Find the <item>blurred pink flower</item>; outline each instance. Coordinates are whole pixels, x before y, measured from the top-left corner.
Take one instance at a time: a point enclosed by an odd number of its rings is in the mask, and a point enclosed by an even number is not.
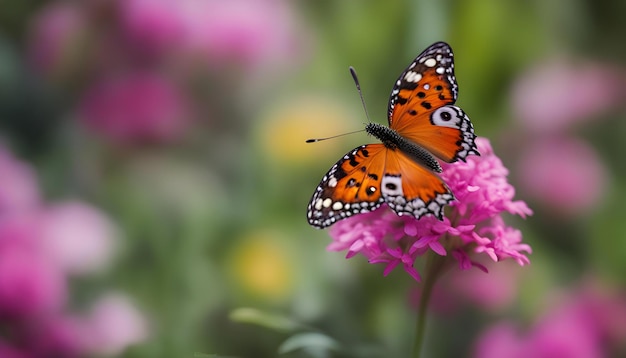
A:
[[[549,358],[554,357],[581,358],[608,357],[612,348],[623,349],[626,336],[626,297],[615,292],[607,294],[597,285],[584,284],[582,288],[569,293],[565,296],[560,295],[534,325],[524,333],[517,325],[511,322],[498,323],[485,331],[479,338],[475,347],[474,356],[478,358],[506,357],[530,357]]]
[[[28,319],[53,312],[60,309],[66,301],[66,282],[62,271],[45,256],[38,245],[39,226],[40,222],[37,217],[11,216],[0,221],[0,318],[7,319]]]
[[[40,201],[37,179],[33,169],[25,163],[18,160],[4,147],[0,144],[0,184],[0,213],[0,217],[10,214],[20,213],[25,212],[37,207]]]
[[[521,188],[530,196],[539,202],[547,206],[554,212],[562,214],[577,214],[591,209],[599,202],[605,192],[608,180],[606,170],[599,157],[590,146],[581,140],[565,137],[548,137],[535,142],[523,151],[518,170]]]
[[[110,263],[115,249],[116,231],[113,225],[106,216],[95,208],[77,201],[71,201],[53,205],[47,208],[43,214],[42,227],[42,246],[47,255],[60,267],[68,273],[80,275],[94,273],[107,267]]]
[[[31,20],[29,37],[28,42],[28,56],[30,64],[39,71],[45,74],[50,74],[59,68],[67,58],[68,54],[77,49],[75,41],[83,32],[85,24],[85,20],[80,8],[73,3],[69,2],[52,2],[43,7]]]
[[[119,296],[110,296],[99,302],[91,315],[87,319],[66,314],[68,290],[66,273],[81,274],[90,273],[107,265],[111,259],[115,229],[106,217],[96,209],[85,204],[70,201],[45,208],[40,201],[35,175],[27,165],[13,158],[10,153],[0,146],[0,173],[3,184],[0,188],[0,324],[3,338],[0,342],[0,357],[14,358],[49,357],[79,357],[97,354],[114,354],[120,352],[128,345],[140,341],[146,334],[142,317],[128,301]]]
[[[483,333],[474,348],[474,358],[500,358],[504,357],[513,358],[526,358],[522,355],[524,351],[523,343],[520,340],[519,334],[516,324],[509,322],[501,322],[491,327]]]
[[[488,140],[484,138],[476,138],[476,143],[481,156],[469,156],[466,161],[443,165],[444,172],[440,175],[458,199],[450,205],[451,210],[441,222],[435,217],[427,216],[417,220],[408,216],[398,216],[385,206],[373,212],[354,216],[336,223],[329,232],[334,241],[327,248],[331,251],[348,250],[347,259],[359,253],[367,257],[370,263],[386,263],[385,276],[399,265],[418,282],[422,279],[414,266],[415,259],[430,250],[439,255],[446,256],[449,250],[458,263],[460,268],[464,270],[475,266],[486,271],[484,266],[470,258],[470,253],[484,253],[495,262],[511,257],[521,265],[530,263],[525,253],[530,253],[531,249],[528,245],[521,243],[522,237],[519,231],[506,225],[500,216],[504,211],[522,216],[531,215],[532,211],[521,201],[513,201],[515,190],[507,181],[508,171],[494,153]]]
[[[29,354],[24,350],[15,347],[4,340],[0,340],[0,357],[5,358],[36,358]]]
[[[562,60],[554,60],[541,63],[522,75],[513,90],[512,106],[517,118],[524,127],[540,132],[561,131],[567,127],[584,120],[588,120],[606,110],[621,103],[626,93],[626,83],[623,72],[610,66],[599,64],[575,64]]]
[[[147,323],[145,319],[130,300],[126,296],[116,293],[109,293],[96,302],[89,317],[86,321],[86,328],[90,338],[89,343],[89,350],[98,354],[111,355],[118,355],[129,346],[144,341],[148,335],[148,330]]]
[[[176,2],[159,0],[124,0],[119,2],[122,28],[127,37],[130,41],[138,46],[137,49],[145,53],[159,56],[175,49],[179,46],[184,36],[184,24],[177,11],[180,1]]]
[[[292,46],[297,43],[294,37],[296,23],[289,2],[280,0],[181,0],[177,1],[159,0],[126,0],[120,2],[123,26],[129,39],[144,49],[154,52],[166,51],[174,49],[192,55],[199,55],[207,59],[210,64],[228,64],[232,61],[250,65],[278,58],[292,52]]]
[[[190,112],[184,93],[172,83],[156,74],[146,73],[133,73],[126,76],[120,76],[116,78],[108,78],[94,84],[87,92],[83,98],[79,108],[81,119],[94,131],[114,141],[125,144],[130,144],[138,142],[154,142],[158,143],[169,142],[179,139],[184,133],[188,126]]]
[[[454,275],[450,275],[443,278],[440,287],[447,292],[446,296],[453,302],[448,305],[456,304],[457,305],[469,302],[480,307],[482,309],[492,312],[504,310],[512,305],[518,296],[519,292],[519,277],[522,272],[519,266],[510,261],[498,263],[498,270],[490,270],[490,275],[484,275],[481,271],[470,270]],[[483,259],[479,261],[488,269],[495,267],[495,263]]]
[[[35,357],[47,357],[51,356],[60,357],[82,357],[89,351],[86,344],[88,337],[85,327],[80,318],[67,315],[52,315],[54,316],[44,317],[37,322],[37,325],[31,327],[24,334],[28,343],[28,351]]]

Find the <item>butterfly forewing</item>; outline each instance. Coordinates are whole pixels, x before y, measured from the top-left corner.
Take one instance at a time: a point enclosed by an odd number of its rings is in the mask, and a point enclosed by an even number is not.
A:
[[[390,96],[388,108],[388,119],[390,127],[397,130],[406,125],[411,125],[412,117],[447,104],[454,104],[458,94],[458,88],[454,74],[453,52],[449,45],[443,42],[439,42],[430,46],[419,55],[415,59],[401,74],[394,85]],[[416,112],[407,113],[412,110]],[[409,103],[413,104],[407,107]]]
[[[326,227],[337,221],[355,214],[371,211],[379,207],[385,201],[381,195],[380,186],[384,171],[386,156],[386,148],[381,144],[370,144],[356,148],[348,153],[334,165],[324,177],[316,189],[309,203],[307,213],[309,223],[313,226],[320,228]]]
[[[431,46],[418,56],[408,68],[401,74],[392,91],[389,107],[389,119],[390,127],[395,130],[403,137],[423,147],[439,158],[447,162],[452,162],[459,159],[463,160],[470,154],[478,154],[474,142],[475,137],[472,125],[466,114],[459,108],[454,106],[458,93],[458,88],[454,74],[453,52],[447,44],[440,42]]]

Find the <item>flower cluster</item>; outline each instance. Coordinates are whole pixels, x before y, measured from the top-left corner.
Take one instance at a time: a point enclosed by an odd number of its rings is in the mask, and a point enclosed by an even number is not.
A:
[[[330,233],[333,241],[327,248],[331,251],[348,250],[347,258],[352,257],[359,253],[368,258],[370,263],[384,263],[386,267],[383,273],[386,275],[399,265],[403,266],[406,272],[419,282],[422,278],[414,265],[416,258],[430,251],[442,256],[450,253],[458,262],[461,269],[468,269],[473,266],[486,271],[485,267],[470,257],[470,253],[483,253],[496,262],[510,257],[522,265],[529,263],[526,253],[531,253],[531,248],[523,243],[520,231],[506,225],[500,214],[506,212],[524,217],[533,213],[523,201],[513,201],[515,190],[507,181],[508,171],[493,151],[488,140],[484,138],[477,138],[476,143],[481,156],[470,156],[467,161],[443,165],[442,177],[456,197],[442,222],[431,216],[423,217],[419,220],[406,216],[397,216],[387,206],[370,213],[358,215],[339,222],[332,227]]]
[[[14,158],[6,149],[0,147],[0,179],[9,190],[0,190],[0,325],[2,329],[0,336],[0,357],[78,356],[119,353],[127,346],[142,340],[146,334],[145,321],[131,302],[124,296],[118,293],[105,293],[85,316],[69,313],[71,277],[83,277],[101,271],[111,262],[115,246],[116,231],[112,223],[98,210],[81,202],[73,201],[52,204],[42,203],[34,173],[30,167]]]
[[[130,144],[167,144],[179,140],[189,133],[189,127],[212,112],[212,103],[208,103],[194,79],[208,75],[214,82],[223,80],[229,83],[210,83],[213,87],[229,94],[236,83],[245,83],[248,89],[253,75],[274,68],[284,70],[285,65],[299,62],[292,60],[304,42],[299,39],[300,26],[290,2],[282,0],[179,0],[113,0],[82,2],[53,1],[42,7],[34,17],[28,33],[28,63],[41,74],[57,83],[85,93],[75,104],[78,116],[92,132],[115,143]],[[233,82],[229,75],[240,74],[242,80]],[[195,90],[198,100],[192,95]]]
[[[610,357],[623,356],[626,336],[626,302],[623,293],[588,279],[581,286],[573,290],[548,296],[551,300],[545,313],[541,314],[536,321],[522,329],[517,322],[507,321],[498,322],[483,332],[475,344],[473,356],[479,358],[511,357],[515,358],[528,357]]]
[[[581,127],[597,125],[601,120],[615,117],[609,114],[618,111],[626,94],[626,79],[623,69],[607,63],[569,58],[562,58],[542,61],[521,74],[514,86],[511,96],[513,116],[519,122],[519,127],[514,134],[518,147],[513,149],[518,156],[519,188],[529,200],[534,200],[538,208],[544,207],[549,215],[562,218],[573,218],[587,215],[605,199],[610,177],[609,170],[594,146],[585,139],[575,134]]]

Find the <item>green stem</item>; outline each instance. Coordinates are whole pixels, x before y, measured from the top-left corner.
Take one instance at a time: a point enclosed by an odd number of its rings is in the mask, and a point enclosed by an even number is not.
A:
[[[413,358],[420,358],[425,333],[425,329],[427,310],[433,288],[437,279],[439,277],[445,262],[446,257],[430,252],[427,259],[425,275],[420,299],[418,309],[414,344],[413,347]]]

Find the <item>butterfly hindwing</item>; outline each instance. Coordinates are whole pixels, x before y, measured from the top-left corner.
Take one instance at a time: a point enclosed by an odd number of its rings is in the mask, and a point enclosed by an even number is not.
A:
[[[387,149],[381,144],[370,144],[358,147],[348,153],[333,166],[323,178],[313,194],[307,209],[308,222],[313,226],[320,228],[327,227],[337,221],[355,214],[372,211],[377,208],[383,203],[384,199],[381,195],[380,187],[383,176]]]
[[[382,196],[391,209],[399,215],[411,215],[418,219],[427,214],[431,214],[442,220],[444,207],[454,199],[452,192],[437,174],[417,163],[411,158],[401,151],[390,151],[391,155],[387,156],[385,172],[381,185]]]
[[[400,132],[401,136],[418,144],[439,158],[449,163],[458,160],[464,160],[469,154],[479,155],[475,142],[476,137],[473,126],[469,118],[461,108],[453,105],[446,105],[429,113],[428,125],[418,125],[419,122],[412,126],[407,126]]]
[[[454,200],[454,196],[438,175],[421,165],[400,150],[387,148],[382,144],[370,144],[359,147],[348,153],[329,170],[316,189],[308,205],[308,221],[312,226],[323,228],[331,225],[337,221],[353,215],[375,210],[384,202],[399,215],[410,215],[419,218],[427,214],[431,214],[441,219],[445,205]]]
[[[458,87],[454,73],[453,50],[445,43],[439,42],[432,45],[419,55],[400,76],[394,86],[390,97],[388,114],[390,127],[398,132],[401,136],[418,144],[446,162],[453,162],[459,159],[464,160],[468,154],[478,154],[474,141],[475,137],[473,127],[468,117],[460,108],[453,105],[458,95]]]

